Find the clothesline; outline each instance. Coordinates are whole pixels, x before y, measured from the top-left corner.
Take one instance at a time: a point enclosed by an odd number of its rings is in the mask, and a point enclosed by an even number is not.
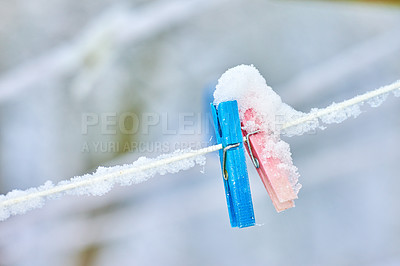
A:
[[[50,199],[62,195],[62,193],[76,195],[101,195],[109,191],[115,183],[125,185],[136,184],[145,181],[157,173],[164,174],[167,172],[175,173],[181,170],[185,170],[197,164],[204,164],[203,155],[222,149],[222,144],[219,144],[196,150],[182,151],[168,155],[160,156],[154,160],[148,159],[139,160],[131,165],[118,166],[107,168],[101,167],[93,174],[80,177],[76,177],[68,181],[62,181],[55,186],[50,182],[39,188],[34,188],[23,191],[13,191],[5,195],[0,195],[0,221],[7,219],[10,215],[22,214],[32,209],[41,207],[46,199]],[[309,122],[327,115],[364,102],[377,97],[385,95],[392,91],[398,96],[400,95],[400,80],[394,83],[366,93],[353,98],[317,111],[308,114],[298,119],[285,123],[281,129],[283,130]],[[184,161],[185,163],[177,164]]]
[[[139,166],[116,171],[117,172],[106,173],[106,174],[89,179],[85,179],[81,181],[70,183],[63,185],[59,185],[46,190],[42,191],[35,192],[27,195],[7,200],[0,202],[0,208],[16,204],[36,198],[40,197],[44,197],[56,194],[62,192],[75,189],[81,187],[88,186],[110,179],[125,175],[133,174],[139,172],[145,171],[149,169],[156,168],[165,165],[191,158],[199,156],[216,151],[222,149],[222,143],[217,145],[211,146],[197,150],[190,151],[186,153],[175,155],[177,156],[162,159]]]
[[[369,92],[363,94],[337,104],[329,106],[323,109],[321,109],[316,112],[311,112],[307,115],[298,119],[291,121],[287,123],[282,126],[282,130],[308,122],[324,116],[344,109],[348,107],[353,106],[365,102],[369,100],[386,94],[397,89],[400,89],[400,81],[397,81],[391,84]]]

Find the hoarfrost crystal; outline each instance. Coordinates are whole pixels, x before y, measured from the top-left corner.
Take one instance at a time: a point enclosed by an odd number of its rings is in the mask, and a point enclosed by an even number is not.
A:
[[[61,181],[56,185],[49,181],[37,188],[32,188],[25,190],[14,190],[4,195],[0,195],[0,221],[7,219],[12,215],[23,214],[30,210],[42,207],[47,199],[54,199],[66,194],[69,195],[86,195],[101,196],[108,192],[117,184],[124,186],[141,183],[147,180],[157,174],[164,175],[168,173],[174,173],[191,168],[197,164],[200,165],[205,165],[205,155],[199,155],[186,158],[176,162],[171,162],[163,164],[156,164],[161,160],[171,158],[178,155],[193,152],[189,149],[184,150],[178,150],[170,154],[165,154],[153,159],[142,157],[132,164],[126,164],[121,166],[105,167],[98,167],[97,171],[92,174],[74,177],[69,180]],[[146,167],[152,164],[151,167]]]

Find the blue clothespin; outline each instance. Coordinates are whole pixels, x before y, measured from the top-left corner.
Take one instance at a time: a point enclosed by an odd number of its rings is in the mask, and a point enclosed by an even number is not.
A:
[[[222,143],[223,149],[219,152],[227,202],[231,226],[241,228],[255,225],[255,219],[248,176],[244,153],[243,138],[241,130],[241,125],[239,117],[237,101],[227,101],[219,104],[218,109],[212,103],[211,106],[217,142]]]

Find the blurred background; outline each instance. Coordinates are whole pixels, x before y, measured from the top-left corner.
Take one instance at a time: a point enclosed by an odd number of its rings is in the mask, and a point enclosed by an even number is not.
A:
[[[208,125],[207,114],[213,89],[220,75],[227,69],[239,64],[254,64],[285,102],[302,111],[323,107],[400,79],[400,1],[313,1],[135,0],[52,0],[1,0],[0,8],[0,192],[39,186],[47,180],[55,182],[93,171],[97,166],[129,163],[141,156],[153,157],[187,146],[210,145],[213,141]],[[296,208],[277,214],[250,160],[248,166],[257,226],[240,230],[230,228],[219,162],[217,154],[208,155],[206,165],[175,174],[157,176],[145,183],[131,187],[117,187],[103,197],[68,197],[48,202],[44,208],[0,222],[0,266],[50,266],[167,265],[400,265],[400,117],[399,98],[390,97],[377,110],[365,106],[362,116],[311,134],[285,139],[290,145],[303,187],[296,202]],[[152,125],[148,131],[141,129],[144,123]]]

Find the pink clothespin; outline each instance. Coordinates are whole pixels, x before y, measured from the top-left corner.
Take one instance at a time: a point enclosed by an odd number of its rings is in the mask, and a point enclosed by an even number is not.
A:
[[[260,123],[256,116],[255,112],[251,109],[250,109],[245,112],[244,120],[242,122],[242,133],[246,138],[246,149],[255,166],[260,177],[277,211],[280,212],[289,208],[294,207],[294,199],[298,198],[290,183],[287,171],[283,168],[278,166],[282,163],[280,159],[271,156],[267,156],[265,148],[268,142],[272,137],[266,132],[258,130],[251,132],[247,132],[243,127],[246,123],[251,123],[256,127],[260,125]]]

